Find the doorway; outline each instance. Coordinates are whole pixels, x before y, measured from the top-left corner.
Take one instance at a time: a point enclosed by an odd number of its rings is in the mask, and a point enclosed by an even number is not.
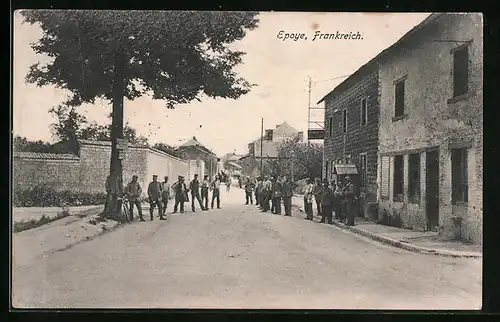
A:
[[[439,225],[439,149],[435,149],[427,151],[426,156],[426,209],[427,229],[431,231],[436,231]]]

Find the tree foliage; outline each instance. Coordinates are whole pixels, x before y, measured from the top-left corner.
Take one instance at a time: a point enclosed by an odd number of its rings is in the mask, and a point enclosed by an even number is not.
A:
[[[48,142],[45,142],[41,140],[37,141],[29,141],[26,137],[22,137],[17,135],[13,139],[12,145],[13,147],[13,151],[18,152],[30,152],[47,153],[54,152],[52,145]]]
[[[204,94],[210,97],[237,98],[250,90],[251,85],[233,71],[233,67],[242,62],[243,52],[231,49],[228,45],[243,38],[248,30],[256,28],[258,21],[255,12],[162,11],[110,11],[88,10],[22,10],[26,22],[39,25],[43,31],[42,37],[31,46],[36,53],[47,55],[53,59],[46,64],[37,63],[31,67],[26,80],[39,86],[52,85],[69,91],[71,96],[67,103],[71,106],[77,106],[83,103],[93,103],[96,98],[113,99],[113,77],[117,54],[124,60],[125,97],[131,100],[148,93],[155,99],[164,100],[170,109],[176,104],[190,102]]]
[[[294,180],[298,180],[308,178],[321,177],[322,164],[323,158],[323,146],[319,144],[307,143],[300,142],[296,139],[288,139],[278,144],[278,163],[282,173],[294,178]]]
[[[154,150],[155,149],[157,149],[166,153],[173,156],[180,158],[184,158],[184,156],[174,147],[164,143],[157,143],[153,145]]]

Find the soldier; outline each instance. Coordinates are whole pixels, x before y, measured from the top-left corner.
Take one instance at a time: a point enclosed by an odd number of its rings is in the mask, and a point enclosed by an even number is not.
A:
[[[129,201],[130,216],[130,220],[133,220],[133,216],[134,204],[138,210],[140,221],[143,222],[145,221],[143,217],[141,204],[140,199],[141,193],[142,195],[142,190],[139,183],[138,182],[138,176],[133,174],[132,181],[127,185],[126,190],[126,194]]]
[[[273,211],[274,214],[281,215],[281,208],[282,188],[282,184],[280,179],[279,176],[275,176],[273,182],[272,189]]]
[[[255,187],[253,182],[252,182],[248,176],[245,185],[246,205],[248,205],[250,200],[250,203],[253,204],[253,192]]]
[[[354,220],[353,203],[355,196],[355,191],[354,186],[349,175],[348,174],[345,178],[346,183],[343,189],[343,195],[345,199],[345,208],[347,220],[347,225],[352,226],[354,226]]]
[[[258,206],[260,205],[260,190],[262,186],[262,181],[260,176],[255,180],[257,181],[255,187],[254,194],[257,207]]]
[[[164,220],[167,219],[163,217],[162,210],[161,195],[162,191],[162,187],[161,183],[157,181],[158,176],[157,175],[153,175],[153,181],[149,184],[147,194],[148,192],[148,196],[150,205],[150,218],[151,222],[153,219],[153,215],[154,207],[158,207],[158,211],[160,219],[160,220]]]
[[[332,208],[335,214],[335,218],[338,220],[342,219],[341,218],[341,188],[338,181],[332,180],[331,186],[332,186],[334,192]]]
[[[202,211],[204,210],[204,207],[201,200],[200,195],[200,183],[198,179],[198,174],[194,174],[194,179],[190,182],[189,189],[191,192],[191,207],[193,212],[195,212],[195,200],[197,200],[199,204]]]
[[[162,215],[165,216],[166,211],[169,199],[170,199],[170,190],[171,188],[169,183],[168,182],[169,179],[168,176],[166,176],[164,177],[164,181],[162,184],[162,191],[161,195],[163,208]]]
[[[322,187],[321,182],[319,178],[316,178],[315,181],[313,188],[313,193],[315,201],[317,208],[317,215],[320,216],[321,214],[321,193]]]
[[[117,200],[119,195],[123,195],[123,186],[120,178],[116,175],[110,174],[106,179],[105,183],[105,187],[107,194],[107,199],[105,207],[105,213],[114,213],[118,210],[116,209],[117,205]]]
[[[232,181],[231,177],[228,175],[225,180],[226,182],[226,192],[229,192],[231,187]]]
[[[220,183],[221,183],[218,177],[215,177],[214,181],[211,184],[212,195],[211,206],[212,210],[214,206],[214,201],[217,200],[217,209],[220,209]]]
[[[306,185],[304,188],[304,208],[306,213],[306,217],[305,219],[309,220],[313,220],[313,210],[312,206],[313,198],[313,186],[311,178],[306,180]]]
[[[204,175],[204,178],[201,185],[201,196],[202,204],[204,204],[204,208],[201,209],[208,212],[208,192],[210,184],[209,180],[208,179],[208,175]]]
[[[173,213],[177,213],[177,210],[180,205],[180,213],[184,213],[184,204],[186,201],[187,194],[187,190],[188,190],[184,181],[184,177],[182,176],[178,176],[178,181],[172,186],[173,192],[174,190],[175,201]]]
[[[292,187],[292,183],[287,176],[284,176],[282,184],[282,195],[285,212],[285,216],[291,216],[292,200],[293,192]]]
[[[262,212],[266,212],[269,211],[270,207],[270,202],[272,198],[272,183],[269,176],[265,176],[265,179],[262,188],[262,205],[261,203],[262,208]]]
[[[345,203],[343,193],[344,186],[341,180],[337,180],[337,187],[335,191],[334,196],[337,201],[337,203],[336,218],[338,214],[338,219],[342,221],[345,221],[345,217],[344,210]]]
[[[333,195],[333,191],[329,185],[328,179],[324,179],[323,181],[323,185],[321,191],[321,198],[322,216],[321,223],[325,223],[325,218],[328,222],[328,224],[332,224],[333,223],[332,216],[332,207]]]

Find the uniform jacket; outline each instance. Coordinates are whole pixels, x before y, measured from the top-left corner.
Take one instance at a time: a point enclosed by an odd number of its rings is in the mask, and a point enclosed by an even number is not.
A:
[[[162,189],[162,185],[161,183],[157,181],[158,182],[151,182],[148,187],[148,196],[153,199],[157,199],[161,197]]]
[[[107,176],[105,183],[106,192],[113,194],[117,194],[121,192],[123,188],[122,189],[122,184],[120,179],[110,175]]]
[[[293,196],[292,185],[290,181],[284,181],[282,184],[282,196],[285,197],[289,197]]]
[[[245,184],[245,191],[248,192],[252,192],[255,188],[255,186],[253,182],[249,181]]]
[[[347,183],[343,190],[343,194],[346,198],[348,200],[352,201],[355,197],[355,191],[354,186],[351,181],[351,183]]]
[[[274,198],[278,198],[282,196],[282,183],[278,181],[276,181],[272,183],[272,193]]]
[[[139,183],[137,182],[131,182],[127,185],[126,189],[126,193],[129,200],[133,201],[137,199],[141,196],[142,192],[142,190]]]
[[[304,188],[304,192],[303,190],[304,196],[305,196],[308,203],[312,203],[313,201],[313,184],[307,184]]]
[[[313,185],[313,194],[315,197],[319,197],[321,194],[322,189],[322,185],[316,183],[316,184]]]
[[[198,179],[193,179],[190,183],[189,188],[191,192],[192,196],[193,195],[199,194],[199,189],[200,183]]]
[[[333,203],[334,192],[330,186],[327,187],[323,186],[322,185],[320,196],[321,204],[325,206],[331,206]]]
[[[208,180],[203,180],[201,184],[201,187],[202,191],[205,191],[209,189],[210,184]]]

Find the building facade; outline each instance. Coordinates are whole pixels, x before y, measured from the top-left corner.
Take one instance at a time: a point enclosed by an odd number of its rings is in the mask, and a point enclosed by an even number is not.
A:
[[[399,216],[404,227],[422,230],[436,230],[446,235],[453,236],[476,243],[482,243],[482,216],[483,112],[483,56],[482,14],[433,14],[406,35],[379,58],[380,98],[379,154],[378,159],[378,184],[379,216]]]
[[[304,137],[303,132],[298,131],[286,122],[285,122],[272,129],[266,129],[264,133],[263,138],[259,138],[248,144],[248,154],[240,158],[241,172],[244,176],[249,176],[254,178],[260,175],[261,165],[262,163],[263,172],[272,172],[272,164],[274,160],[278,159],[278,150],[279,144],[286,140],[292,139],[296,139],[300,142],[304,142]]]
[[[214,153],[198,141],[196,137],[193,137],[187,141],[177,148],[176,150],[184,159],[189,160],[194,160],[198,161],[198,164],[203,164],[204,168],[203,173],[211,178],[213,178],[216,174],[220,172],[219,169],[218,162],[220,161],[215,153]]]
[[[355,164],[357,169],[357,175],[352,175],[354,184],[359,188],[362,203],[376,202],[377,196],[377,163],[379,115],[379,75],[377,62],[370,62],[359,69],[317,103],[325,102],[325,131],[323,165],[322,178],[334,179],[335,175],[335,164]]]

